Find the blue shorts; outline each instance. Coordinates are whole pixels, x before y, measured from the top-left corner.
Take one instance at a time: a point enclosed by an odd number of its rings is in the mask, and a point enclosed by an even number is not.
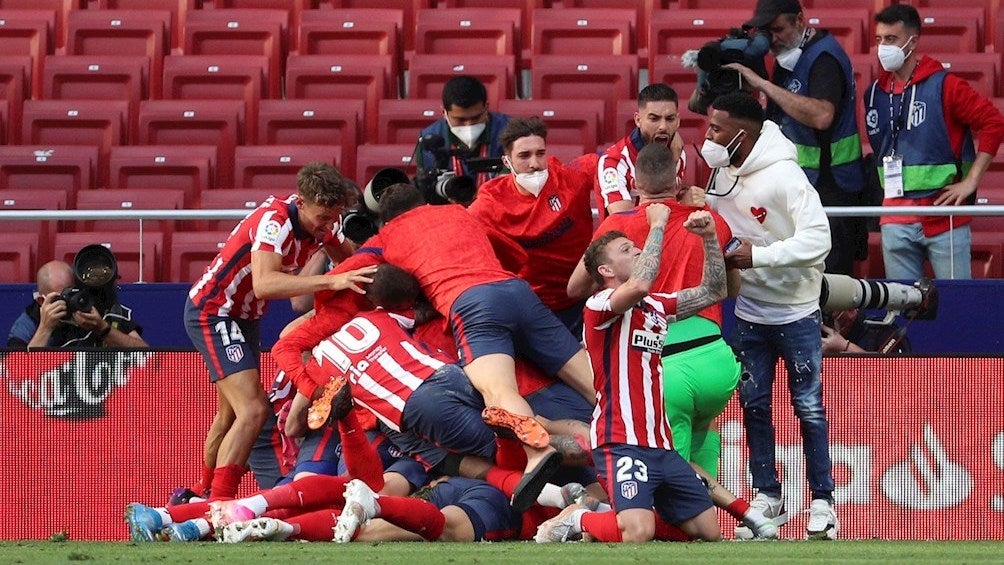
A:
[[[521,356],[533,362],[547,374],[554,375],[581,349],[581,345],[569,331],[540,300],[524,280],[514,279],[474,286],[461,294],[451,307],[450,325],[458,347],[461,367],[484,355],[501,353],[512,357]]]
[[[593,450],[594,461],[603,478],[614,510],[618,512],[629,509],[654,509],[667,523],[678,524],[695,517],[713,506],[707,488],[690,465],[676,451],[650,448],[621,444],[608,444]]]
[[[483,541],[497,538],[504,532],[519,531],[521,519],[513,514],[508,498],[498,489],[481,480],[458,477],[451,477],[436,485],[431,491],[429,501],[440,509],[450,506],[456,506],[465,512],[470,520],[474,530],[474,541]]]
[[[256,439],[248,458],[247,464],[252,472],[260,490],[273,488],[283,476],[281,468],[281,459],[283,448],[275,415],[266,419],[261,431]]]
[[[428,483],[430,479],[425,466],[414,458],[408,456],[403,452],[387,437],[386,432],[393,432],[381,424],[382,431],[368,431],[367,436],[375,446],[383,467],[386,473],[396,473],[402,476],[409,482],[413,491]],[[339,468],[339,474],[347,474],[347,469],[343,462]]]
[[[460,366],[449,364],[440,368],[414,391],[408,399],[402,412],[402,431],[413,435],[452,452],[483,457],[490,459],[494,458],[496,446],[494,432],[482,421],[481,414],[485,406],[482,396],[475,390]],[[399,447],[405,448],[394,438]]]
[[[336,427],[328,425],[316,430],[309,430],[301,442],[296,465],[290,473],[293,477],[300,472],[309,472],[317,474],[337,476],[340,472],[340,463],[342,459],[342,447],[340,441],[340,436]]]
[[[247,370],[258,370],[260,353],[259,324],[258,320],[248,320],[232,317],[209,316],[195,306],[190,300],[186,300],[184,314],[185,329],[195,347],[202,355],[208,368],[211,382],[216,382],[230,375]]]
[[[557,381],[529,395],[525,398],[535,414],[551,420],[568,419],[587,423],[591,422],[594,409],[581,394],[562,381]]]

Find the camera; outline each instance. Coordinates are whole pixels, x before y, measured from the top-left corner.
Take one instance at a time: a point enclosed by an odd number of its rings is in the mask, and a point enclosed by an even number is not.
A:
[[[63,317],[63,321],[71,321],[74,313],[79,312],[88,312],[94,307],[94,302],[89,292],[86,288],[69,287],[62,290],[60,294],[53,298],[53,302],[62,301],[66,302],[66,312]]]
[[[450,149],[442,136],[434,134],[428,134],[421,137],[418,143],[423,152],[429,152],[434,156],[435,165],[431,167],[423,167],[416,176],[415,184],[422,192],[427,202],[434,204],[458,203],[467,206],[474,200],[477,192],[477,182],[474,177],[466,174],[458,175],[450,165],[451,157],[459,159],[465,170],[473,174],[482,173],[496,174],[504,168],[500,158],[479,157],[468,151],[457,149]]]
[[[742,76],[736,71],[722,66],[732,63],[741,63],[766,79],[767,75],[764,58],[770,50],[771,39],[768,31],[760,30],[751,35],[748,28],[732,28],[722,39],[708,42],[696,53],[696,66],[698,67],[697,90],[688,107],[692,111],[704,114],[718,96],[742,90]]]
[[[452,171],[445,171],[439,174],[436,180],[435,189],[435,194],[446,201],[454,202],[467,206],[472,202],[476,194],[477,188],[475,179],[467,175],[458,175]]]
[[[378,214],[380,209],[379,204],[379,199],[383,191],[389,186],[399,183],[410,183],[410,180],[405,172],[396,168],[385,168],[379,170],[367,184],[363,190],[362,197],[354,207],[344,211],[341,218],[342,232],[348,239],[358,244],[362,243],[377,233],[379,226]]]

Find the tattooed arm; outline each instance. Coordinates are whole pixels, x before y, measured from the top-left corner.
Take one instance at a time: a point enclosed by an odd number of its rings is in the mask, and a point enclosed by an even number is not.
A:
[[[691,316],[711,305],[724,299],[727,295],[726,272],[723,255],[717,237],[713,218],[707,211],[698,211],[691,214],[683,225],[686,229],[702,237],[704,252],[704,265],[702,278],[700,286],[680,290],[677,294],[677,308],[676,319],[680,320]]]
[[[662,204],[652,204],[646,207],[646,213],[650,228],[648,235],[643,248],[633,264],[630,276],[626,281],[616,288],[610,299],[612,311],[619,313],[625,312],[636,304],[651,291],[652,284],[658,274],[660,266],[664,237],[665,226],[668,220],[670,212],[669,208]]]

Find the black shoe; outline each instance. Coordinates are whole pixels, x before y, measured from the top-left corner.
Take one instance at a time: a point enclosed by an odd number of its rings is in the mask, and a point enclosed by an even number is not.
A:
[[[561,465],[562,457],[556,450],[546,457],[532,470],[524,474],[514,490],[511,505],[515,512],[524,512],[534,504],[543,488]]]

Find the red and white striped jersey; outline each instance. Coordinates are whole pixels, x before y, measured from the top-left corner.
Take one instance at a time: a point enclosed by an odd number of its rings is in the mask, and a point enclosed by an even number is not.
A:
[[[588,299],[584,311],[584,339],[593,370],[597,399],[590,431],[592,448],[613,443],[672,450],[672,436],[664,405],[661,355],[668,324],[675,320],[676,294],[652,293],[622,315],[613,313],[609,302],[614,289],[604,289]]]
[[[594,191],[601,221],[608,216],[607,209],[611,203],[625,200],[634,201],[634,165],[638,152],[645,144],[639,129],[635,128],[632,132],[606,149],[597,162],[596,178],[594,184]],[[686,169],[686,154],[682,152],[677,163],[677,176],[682,179]]]
[[[313,348],[313,357],[324,372],[333,375],[346,375],[349,380],[354,403],[367,409],[393,429],[400,431],[403,410],[412,393],[438,369],[451,361],[447,354],[416,341],[409,333],[414,324],[414,320],[380,309],[359,314],[334,334]]]
[[[300,226],[296,204],[296,194],[280,199],[273,196],[267,199],[236,226],[222,248],[190,290],[189,297],[195,306],[211,315],[233,317],[252,320],[262,318],[268,302],[255,296],[252,285],[251,270],[251,253],[257,251],[275,252],[282,256],[281,268],[284,273],[296,274],[311,256],[325,243],[317,241]],[[340,225],[336,223],[327,241],[340,243],[344,239]]]

